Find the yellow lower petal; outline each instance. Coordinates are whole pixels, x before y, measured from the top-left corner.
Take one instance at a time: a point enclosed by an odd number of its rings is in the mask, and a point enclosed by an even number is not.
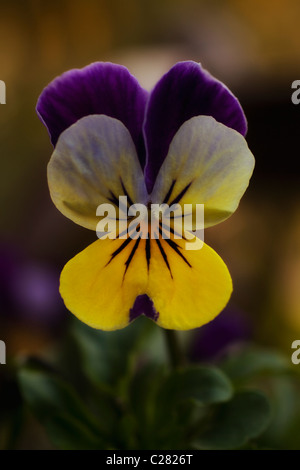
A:
[[[121,252],[111,259],[111,255],[124,244],[124,240],[103,240],[99,239],[73,258],[66,264],[61,274],[60,285],[60,292],[64,300],[66,307],[82,321],[92,327],[105,330],[114,330],[127,326],[129,322],[129,314],[137,296],[145,292],[148,274],[144,249],[137,249],[124,276],[126,267],[125,263],[129,257],[136,241],[132,240]]]
[[[202,326],[215,318],[225,307],[232,292],[232,281],[226,265],[215,251],[205,244],[199,251],[188,251],[184,249],[185,240],[176,240],[180,251],[189,263],[191,267],[170,247],[166,240],[160,240],[169,264],[170,271],[162,256],[158,245],[152,239],[151,244],[151,259],[147,292],[159,314],[157,322],[160,326],[168,329],[185,330]]]
[[[149,267],[147,266],[146,241],[140,239],[138,248],[134,250],[137,240],[114,240],[107,239],[96,241],[68,262],[61,273],[60,291],[67,308],[82,321],[92,327],[104,330],[115,330],[127,326],[130,320],[130,312],[138,295],[147,294],[151,299],[158,314],[157,324],[164,328],[182,330],[197,328],[209,322],[223,310],[229,300],[232,290],[231,278],[225,263],[206,243],[200,250],[185,250],[185,240],[176,240],[177,252],[170,245],[175,241],[159,240],[151,240]],[[131,259],[127,270],[126,264]]]

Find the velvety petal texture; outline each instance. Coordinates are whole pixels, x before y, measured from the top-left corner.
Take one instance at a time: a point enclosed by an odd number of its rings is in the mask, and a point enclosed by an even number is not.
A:
[[[136,298],[145,292],[148,278],[146,259],[144,255],[144,250],[137,250],[124,277],[126,262],[129,258],[135,241],[131,240],[131,244],[127,245],[118,253],[122,245],[124,246],[124,240],[111,240],[107,239],[96,241],[69,261],[63,269],[60,280],[60,292],[68,309],[80,320],[92,327],[104,330],[113,330],[122,328],[128,325],[130,321],[130,311],[134,305]]]
[[[168,154],[158,174],[151,198],[152,203],[164,201],[170,205],[175,202],[181,205],[188,204],[204,204],[204,219],[205,227],[211,226],[221,222],[227,218],[236,210],[240,200],[247,187],[254,168],[254,158],[244,138],[236,131],[218,122],[214,118],[206,116],[199,116],[192,118],[184,123],[176,134],[171,143]]]
[[[208,323],[224,309],[232,293],[232,281],[225,262],[209,247],[195,236],[193,241],[187,236],[194,223],[178,239],[184,204],[190,204],[192,214],[195,204],[204,205],[204,227],[222,222],[235,211],[248,185],[254,166],[254,159],[244,138],[247,126],[240,104],[230,91],[195,62],[179,62],[159,81],[150,94],[143,89],[125,67],[108,63],[95,63],[82,69],[71,70],[56,79],[42,92],[37,105],[38,114],[48,130],[55,148],[48,165],[48,179],[51,197],[57,208],[72,221],[103,236],[69,261],[61,273],[60,292],[67,308],[81,320],[92,327],[107,330],[123,328],[143,313],[163,328],[181,330],[196,328]],[[111,238],[106,237],[104,212],[98,212],[99,206],[104,204],[114,210],[107,220],[114,220],[114,212],[124,225]],[[166,226],[159,210],[150,204],[178,205],[170,226]],[[139,205],[142,216],[136,224],[134,211]],[[120,196],[127,196],[126,205],[119,210]],[[155,217],[155,229],[151,232],[153,213]],[[126,233],[127,225],[132,236],[134,225],[135,238]],[[131,206],[128,219],[123,218]]]
[[[92,327],[107,330],[121,329],[141,314],[145,314],[164,328],[183,330],[199,327],[210,321],[226,306],[232,291],[231,277],[225,264],[219,256],[205,244],[201,250],[192,253],[185,250],[184,240],[160,241],[151,240],[150,245],[144,240],[106,240],[96,241],[68,262],[62,271],[60,283],[60,291],[67,308],[75,314],[79,319]]]
[[[95,115],[82,118],[62,133],[54,150],[48,166],[48,181],[51,198],[58,209],[67,217],[79,225],[96,231],[98,221],[97,208],[100,204],[113,204],[118,217],[119,196],[127,196],[129,201],[147,203],[147,194],[142,171],[132,139],[126,127],[116,119],[101,115]]]
[[[214,117],[217,121],[245,135],[247,128],[246,119],[238,100],[225,85],[213,77],[197,63],[192,61],[180,62],[171,68],[159,81],[151,93],[147,107],[144,132],[145,136],[147,155],[145,174],[147,189],[151,191],[160,168],[168,152],[169,146],[174,136],[182,124],[194,116],[205,115]]]
[[[142,129],[148,92],[141,87],[136,79],[129,72],[126,68],[120,65],[109,63],[97,62],[80,69],[74,69],[66,72],[51,82],[43,91],[38,100],[37,107],[37,112],[40,118],[47,128],[53,145],[55,146],[61,133],[67,128],[82,117],[95,114],[103,114],[118,119],[126,126],[130,133],[137,150],[142,165],[144,164],[145,156]]]
[[[173,244],[162,240],[162,246],[169,265],[169,268],[161,255],[159,246],[155,243],[151,244],[152,251],[147,288],[147,294],[152,299],[155,310],[159,312],[157,324],[164,328],[179,330],[187,330],[202,326],[215,318],[225,307],[232,293],[232,283],[230,275],[225,264],[215,251],[204,243],[202,249],[193,252],[185,250],[185,241],[176,239],[176,251]]]

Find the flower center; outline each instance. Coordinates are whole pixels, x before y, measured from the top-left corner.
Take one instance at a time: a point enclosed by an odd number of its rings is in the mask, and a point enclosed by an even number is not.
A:
[[[153,204],[150,199],[146,205],[133,204],[122,181],[121,182],[124,193],[127,198],[127,202],[136,210],[136,217],[131,215],[128,219],[127,233],[127,237],[124,241],[112,254],[108,264],[129,245],[131,246],[131,251],[125,263],[125,269],[123,279],[124,280],[126,273],[138,248],[141,247],[141,240],[145,240],[144,247],[148,271],[150,270],[151,256],[151,244],[156,244],[173,280],[173,276],[167,253],[167,248],[172,248],[181,259],[190,267],[192,267],[182,252],[182,247],[175,242],[174,238],[181,238],[185,240],[184,235],[179,236],[174,222],[177,217],[182,220],[182,213],[180,218],[175,212],[170,217],[170,209],[179,206],[179,202],[191,186],[192,181],[182,190],[175,197],[171,197],[177,180],[173,180],[162,204]],[[115,239],[121,238],[120,234]],[[170,206],[167,204],[172,201]]]

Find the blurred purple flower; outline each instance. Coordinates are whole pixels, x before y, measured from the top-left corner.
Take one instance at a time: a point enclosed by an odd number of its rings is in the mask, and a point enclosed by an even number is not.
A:
[[[252,329],[250,319],[242,312],[235,309],[229,305],[224,310],[219,316],[209,323],[198,329],[194,332],[189,354],[192,361],[212,360],[216,359],[226,352],[227,349],[235,345],[247,342],[252,338]]]
[[[45,264],[41,264],[26,258],[17,248],[10,245],[3,244],[0,248],[0,315],[2,320],[7,321],[27,321],[38,326],[47,327],[54,327],[58,325],[64,317],[62,314],[64,306],[58,292],[58,275],[55,269]]]

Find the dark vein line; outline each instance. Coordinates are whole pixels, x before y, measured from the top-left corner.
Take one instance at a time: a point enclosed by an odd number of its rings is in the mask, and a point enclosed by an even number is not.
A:
[[[141,226],[140,225],[139,223],[137,227],[136,227],[133,224],[130,228],[128,227],[120,233],[117,236],[116,234],[116,239],[118,239],[124,235],[128,233],[129,236],[131,234],[129,233],[135,229],[135,228],[137,229]]]
[[[137,249],[139,244],[141,240],[140,236],[136,241],[132,250],[126,262],[125,263],[126,266],[123,277],[123,282],[125,277],[125,276],[129,266]]]
[[[172,192],[175,184],[176,182],[176,180],[172,180],[174,181],[172,182],[170,187],[163,201],[163,203],[167,203],[168,202]]]
[[[165,240],[169,245],[170,247],[174,249],[174,250],[186,263],[189,267],[193,267],[191,265],[185,257],[179,250],[180,246],[175,242],[169,238],[166,238]],[[159,231],[162,237],[163,232],[162,234],[162,228],[159,228]]]
[[[145,247],[146,255],[147,265],[148,273],[149,271],[150,262],[151,256],[151,247],[149,231],[148,232],[148,236],[146,240]]]
[[[105,266],[106,267],[115,257],[116,256],[123,251],[126,247],[132,240],[129,236],[121,245],[120,247],[111,254],[111,258]]]
[[[165,240],[168,244],[185,262],[189,267],[193,267],[192,266],[185,257],[179,250],[179,245],[176,244],[173,240],[169,239],[165,239]]]
[[[120,178],[121,185],[124,192],[128,200],[127,205],[128,203],[128,207],[133,206],[131,205],[135,205],[134,204],[128,193],[122,180],[122,178]]]
[[[191,181],[174,199],[171,203],[170,206],[174,205],[172,204],[177,204],[182,198],[188,190],[192,183]]]
[[[166,265],[170,273],[172,280],[173,278],[173,277],[170,266],[168,260],[167,256],[163,248],[159,239],[155,239],[156,242],[158,246],[163,258]]]
[[[113,192],[110,189],[110,193],[111,197],[107,197],[107,199],[118,207],[119,203],[119,201]]]
[[[123,203],[122,205],[119,199],[118,200],[114,193],[110,190],[110,193],[111,197],[107,197],[107,200],[113,203],[117,208],[126,213],[126,217],[127,215],[127,208]],[[131,217],[127,217],[127,219],[120,219],[120,213],[118,217],[117,215],[118,220],[127,220],[128,218],[130,219]]]
[[[160,221],[159,222],[160,228],[166,230],[164,231],[169,231],[174,235],[178,236],[181,240],[181,238],[185,240],[186,240],[185,236],[181,234],[180,234],[176,231],[175,231],[173,227],[169,226],[167,226]]]

